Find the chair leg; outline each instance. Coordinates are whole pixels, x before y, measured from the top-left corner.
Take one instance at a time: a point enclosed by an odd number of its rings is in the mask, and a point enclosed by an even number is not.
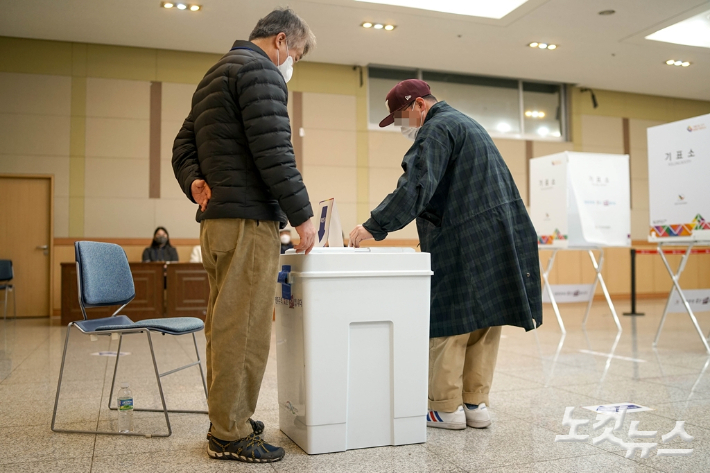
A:
[[[150,330],[146,330],[146,332],[151,352],[153,364],[162,404],[168,432],[167,436],[170,436],[172,433],[168,412],[164,395],[162,387],[161,377],[158,369],[153,346]]]
[[[201,365],[201,361],[197,347],[195,334],[193,332],[193,341],[195,346],[197,357],[197,362],[163,373],[158,373],[158,381],[161,392],[161,399],[162,397],[162,385],[160,381],[161,378],[168,375],[195,365],[199,366],[201,371],[203,387],[207,399],[207,388],[204,373]],[[197,410],[167,409],[167,413],[177,413],[200,414],[208,414],[208,411]],[[111,405],[118,363],[118,358],[117,360],[113,378],[111,392],[109,399],[108,404],[110,410],[117,410],[117,407],[113,407]],[[134,408],[134,412],[164,412],[164,409],[144,408]],[[119,354],[120,352],[120,343],[119,341]],[[151,340],[151,349],[152,347],[152,338]]]
[[[208,390],[207,388],[205,376],[203,368],[201,364],[201,360],[198,348],[196,341],[196,337],[194,331],[192,335],[193,336],[193,340],[195,348],[197,360],[201,375],[201,377],[206,398],[207,400],[208,398]]]
[[[62,433],[74,433],[110,435],[131,436],[148,437],[146,438],[157,437],[169,437],[172,433],[171,427],[169,421],[167,411],[165,408],[165,401],[163,397],[162,386],[158,378],[159,387],[165,413],[168,430],[168,434],[155,434],[135,432],[119,432],[91,430],[82,430],[60,429],[55,427],[55,423],[60,392],[70,332],[73,323],[70,323],[67,330],[59,377],[58,386],[55,401],[51,426],[51,431]],[[155,361],[152,344],[150,340],[150,334],[148,334],[154,368],[157,375],[157,365]],[[114,381],[115,379],[115,371],[114,373]]]
[[[66,356],[70,333],[73,323],[70,323],[67,328],[61,364],[55,400],[51,425],[51,430],[56,432],[60,430],[55,429],[55,423],[60,392],[61,387]]]
[[[13,314],[15,319],[17,318],[17,314],[16,309],[17,308],[16,303],[16,291],[13,284],[12,292],[13,294]]]
[[[119,341],[117,350],[116,359],[112,381],[110,393],[108,401],[108,407],[111,411],[115,409],[111,407],[111,404],[115,387],[115,382],[117,374],[117,370],[119,362],[120,355],[122,342],[122,332],[119,335]]]
[[[7,307],[8,291],[9,290],[7,286],[4,290],[4,320],[6,320],[7,311]]]

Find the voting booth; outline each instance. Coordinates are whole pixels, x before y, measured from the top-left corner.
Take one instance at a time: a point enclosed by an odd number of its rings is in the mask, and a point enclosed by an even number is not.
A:
[[[330,242],[327,248],[323,229],[331,224],[322,208],[315,214],[323,217],[319,233],[319,245],[307,256],[291,250],[281,257],[276,300],[276,338],[279,416],[280,429],[309,454],[324,453],[379,446],[421,443],[426,441],[430,289],[431,270],[429,253],[416,253],[412,248],[344,248]]]
[[[538,235],[538,241],[541,246],[561,248],[599,246],[630,246],[630,206],[629,161],[628,155],[620,155],[593,153],[564,152],[557,154],[531,159],[530,164],[530,215]]]
[[[583,324],[588,318],[597,284],[601,286],[617,327],[621,332],[621,326],[601,273],[604,260],[604,247],[630,245],[630,200],[629,159],[628,155],[568,152],[530,159],[530,215],[537,232],[539,248],[552,250],[552,255],[542,273],[544,283],[543,300],[552,304],[562,332],[566,333],[557,302],[588,302]],[[553,288],[549,283],[549,275],[553,267],[556,255],[559,250],[587,251],[596,273],[594,283],[590,285],[562,285]],[[555,294],[569,296],[558,300]],[[599,252],[599,261],[595,255],[595,251]]]
[[[710,243],[710,219],[710,200],[708,189],[710,182],[710,114],[653,127],[647,129],[649,177],[649,242],[671,242],[680,243],[694,241]]]
[[[684,310],[690,317],[708,354],[710,354],[710,347],[698,323],[687,291],[683,291],[679,283],[680,277],[695,246],[710,246],[710,219],[710,197],[709,187],[710,179],[710,114],[653,127],[647,128],[649,180],[649,241],[658,243],[658,251],[673,282],[672,288],[654,342],[656,346],[668,312],[676,312],[674,301],[679,297]],[[673,270],[667,260],[663,247],[668,245],[683,246],[685,250],[677,270]]]

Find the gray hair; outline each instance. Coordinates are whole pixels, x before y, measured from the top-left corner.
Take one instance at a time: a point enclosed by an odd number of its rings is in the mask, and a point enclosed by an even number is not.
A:
[[[316,39],[306,22],[301,18],[290,8],[278,8],[259,20],[256,26],[250,35],[249,40],[272,37],[281,33],[285,34],[289,43],[294,47],[303,47],[304,55],[315,47]]]

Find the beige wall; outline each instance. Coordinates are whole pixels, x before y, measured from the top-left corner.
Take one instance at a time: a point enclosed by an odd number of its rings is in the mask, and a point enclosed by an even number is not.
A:
[[[0,173],[54,174],[55,178],[54,204],[55,210],[55,220],[54,227],[55,235],[68,237],[69,181],[70,153],[69,139],[70,135],[71,79],[65,76],[15,73],[0,73],[0,155]]]
[[[315,209],[320,201],[335,198],[343,229],[348,232],[357,224],[357,126],[356,97],[352,95],[317,93],[305,92],[303,96],[303,178],[306,183],[312,205]]]
[[[374,209],[389,194],[395,189],[399,178],[404,173],[401,165],[403,156],[411,146],[411,141],[407,140],[397,131],[381,131],[369,131],[368,137],[369,178],[368,207]],[[387,238],[398,239],[418,239],[415,222],[413,222],[402,230],[393,233]]]
[[[59,262],[73,260],[72,238],[118,239],[132,259],[139,259],[144,243],[136,244],[135,239],[148,239],[157,225],[167,226],[173,239],[180,239],[179,253],[184,261],[197,240],[199,227],[194,220],[195,206],[186,199],[175,181],[170,163],[172,143],[188,111],[194,87],[219,55],[0,37],[0,172],[55,174],[55,288],[58,283]],[[300,63],[288,87],[291,92],[302,92],[303,157],[302,170],[313,204],[333,196],[337,201],[345,233],[369,217],[369,211],[394,189],[401,172],[401,159],[411,144],[397,132],[369,129],[367,72],[350,66],[310,63]],[[648,224],[648,194],[645,127],[710,112],[710,103],[595,90],[600,107],[593,109],[588,95],[570,86],[570,110],[571,142],[536,141],[531,143],[532,158],[569,150],[611,153],[624,153],[623,119],[628,117],[632,188],[632,237],[644,241]],[[150,82],[162,82],[160,157],[160,198],[149,198]],[[527,205],[528,194],[528,144],[522,140],[494,139]],[[628,251],[611,249],[607,262],[606,277],[613,294],[628,292]],[[590,278],[584,254],[560,256],[553,280],[573,282]],[[666,291],[668,280],[655,258],[645,257],[639,292]],[[389,236],[389,244],[416,244],[416,228],[413,224]],[[709,285],[707,270],[688,268],[689,284]]]

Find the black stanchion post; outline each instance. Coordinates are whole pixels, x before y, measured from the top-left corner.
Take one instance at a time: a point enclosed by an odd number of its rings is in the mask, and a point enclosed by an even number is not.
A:
[[[624,312],[624,316],[642,316],[646,314],[642,313],[637,313],[636,310],[636,249],[632,248],[630,251],[631,275],[631,312]]]

